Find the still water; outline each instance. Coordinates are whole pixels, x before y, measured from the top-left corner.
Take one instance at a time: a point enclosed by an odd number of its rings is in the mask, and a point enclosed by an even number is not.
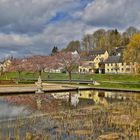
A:
[[[140,94],[138,93],[109,92],[101,91],[80,91],[77,93],[75,92],[57,93],[33,95],[26,95],[10,96],[0,97],[0,140],[19,139],[23,140],[24,139],[32,139],[45,140],[49,139],[51,140],[55,139],[62,140],[73,140],[77,139],[84,140],[88,139],[95,140],[131,140],[140,140]]]

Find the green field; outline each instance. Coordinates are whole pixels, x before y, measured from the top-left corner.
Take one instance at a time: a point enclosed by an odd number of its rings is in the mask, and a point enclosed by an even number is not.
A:
[[[72,74],[72,79],[90,80],[92,79],[98,81],[109,81],[126,82],[140,82],[140,75],[132,75],[124,74],[126,75],[122,74]],[[48,79],[48,75],[49,75],[49,79],[68,80],[69,78],[67,73],[47,73],[43,72],[41,77],[43,78],[41,79],[46,79],[46,80]],[[21,79],[31,79],[29,78],[37,79],[39,74],[37,73],[32,73],[22,72],[20,76]],[[2,75],[1,77],[0,75],[0,79],[6,80],[7,78],[7,80],[11,79],[18,78],[18,73],[16,72],[10,72],[12,73],[7,73]]]
[[[136,75],[120,74],[72,74],[72,79],[87,80],[94,80],[100,83],[101,83],[101,87],[118,88],[136,89],[140,89],[140,75]],[[48,79],[53,80],[68,80],[69,78],[67,73],[42,73],[42,79],[47,81]],[[38,73],[32,73],[22,72],[20,76],[21,80],[20,82],[23,83],[30,83],[36,81],[39,75]],[[7,80],[14,79],[18,79],[18,73],[14,72],[12,73],[8,73],[1,76],[0,77],[1,80]],[[119,83],[120,82],[122,83]]]

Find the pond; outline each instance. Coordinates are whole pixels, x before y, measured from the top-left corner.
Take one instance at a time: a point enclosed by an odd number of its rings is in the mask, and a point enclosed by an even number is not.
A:
[[[140,140],[140,94],[138,93],[109,92],[103,91],[79,91],[77,92],[53,93],[44,94],[7,96],[0,97],[0,140],[18,139],[35,140],[48,140],[46,139],[55,140],[73,140],[78,139],[83,140],[87,139],[96,140],[119,140],[123,139],[134,140]]]

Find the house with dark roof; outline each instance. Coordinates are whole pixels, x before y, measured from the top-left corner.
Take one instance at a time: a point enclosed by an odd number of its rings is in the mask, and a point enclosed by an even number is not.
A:
[[[123,61],[122,56],[109,56],[108,59],[107,59],[102,63],[100,63],[100,68],[101,70],[104,69],[105,73],[112,74],[118,73],[119,74],[126,74],[133,73],[136,69],[136,63],[127,63]]]
[[[108,57],[109,55],[107,51],[106,51],[100,50],[102,51],[90,51],[88,56],[82,57],[81,58],[81,65],[79,67],[79,72],[82,73],[99,73],[99,63],[105,61]]]
[[[124,51],[127,47],[128,46],[119,46],[121,47],[117,47],[111,51],[109,55],[112,56],[122,56]]]
[[[92,50],[94,51],[89,51],[89,55],[96,56],[100,55],[104,55],[107,51],[105,50]]]

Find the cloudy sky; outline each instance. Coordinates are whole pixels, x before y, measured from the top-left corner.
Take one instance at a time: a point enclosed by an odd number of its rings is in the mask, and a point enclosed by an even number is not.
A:
[[[81,39],[84,34],[89,33],[98,29],[99,28],[106,28],[104,29],[112,28],[116,28],[120,30],[124,30],[129,26],[134,26],[138,28],[140,27],[140,0],[0,0],[0,59],[9,56],[23,56],[35,54],[49,54],[51,50],[54,45],[62,48],[66,46],[70,40],[74,40]]]

